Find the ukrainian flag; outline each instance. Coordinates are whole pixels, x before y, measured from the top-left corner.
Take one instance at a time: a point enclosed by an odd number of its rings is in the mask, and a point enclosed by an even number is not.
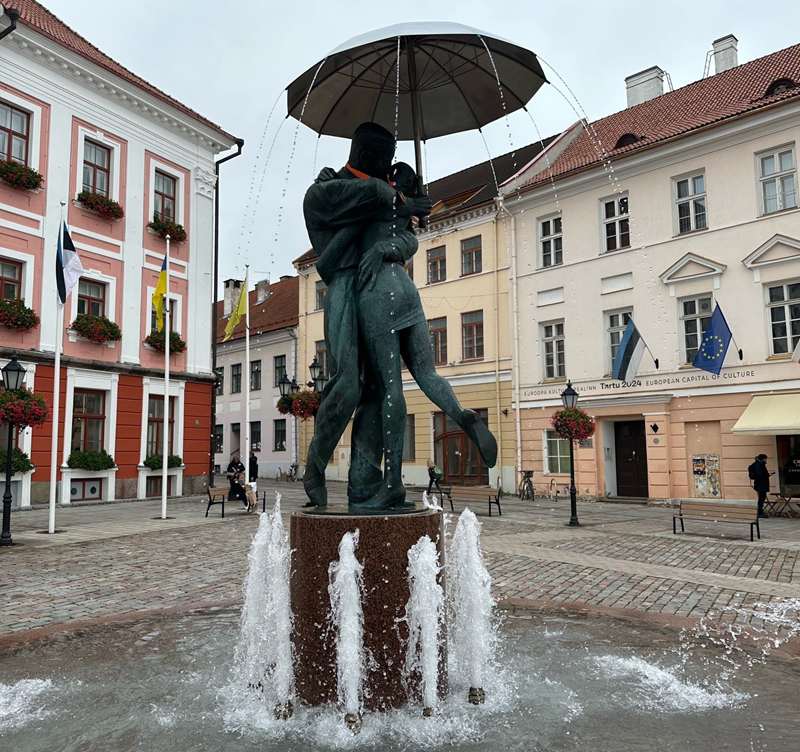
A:
[[[152,304],[156,312],[156,322],[158,332],[163,332],[165,323],[164,310],[164,303],[167,287],[167,259],[165,255],[162,265],[157,284],[154,290],[152,298]]]

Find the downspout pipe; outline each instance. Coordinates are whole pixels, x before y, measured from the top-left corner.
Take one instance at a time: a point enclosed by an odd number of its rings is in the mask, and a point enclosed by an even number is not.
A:
[[[216,308],[218,289],[219,265],[219,224],[220,192],[219,177],[221,164],[241,155],[244,144],[244,139],[236,139],[236,151],[215,161],[214,237],[213,279],[212,286],[211,315],[211,358],[212,372],[216,378],[212,390],[210,438],[209,447],[208,487],[212,487],[214,480],[215,434],[217,404],[216,395],[217,341]],[[248,373],[245,378],[250,378]]]
[[[9,20],[9,26],[4,29],[0,33],[0,41],[17,29],[17,22],[19,18],[19,11],[12,8],[5,8],[0,4],[0,10],[4,11],[0,15],[5,15]]]

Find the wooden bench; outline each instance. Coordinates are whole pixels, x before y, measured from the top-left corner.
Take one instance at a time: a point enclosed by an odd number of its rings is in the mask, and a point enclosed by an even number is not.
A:
[[[498,515],[502,516],[501,502],[503,497],[503,493],[502,489],[494,490],[485,486],[467,487],[460,487],[454,488],[451,486],[439,485],[443,496],[442,505],[444,507],[444,498],[446,498],[450,506],[451,511],[454,512],[454,500],[467,504],[472,503],[478,504],[488,498],[488,506],[489,516],[492,516],[492,507],[496,505]]]
[[[221,504],[221,517],[225,518],[225,501],[227,500],[228,488],[226,487],[218,487],[211,486],[207,487],[208,503],[205,516],[207,518],[211,507],[216,504]]]
[[[678,512],[673,514],[673,533],[677,534],[676,521],[680,520],[681,532],[685,532],[684,523],[685,519],[715,522],[750,524],[750,541],[754,540],[754,528],[760,541],[760,529],[756,502],[749,503],[691,500],[681,500]]]

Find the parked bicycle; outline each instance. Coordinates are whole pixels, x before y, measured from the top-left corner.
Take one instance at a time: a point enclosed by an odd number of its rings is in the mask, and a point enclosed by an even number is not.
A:
[[[533,482],[533,471],[523,471],[523,476],[518,491],[519,500],[526,500],[533,501],[535,496]]]

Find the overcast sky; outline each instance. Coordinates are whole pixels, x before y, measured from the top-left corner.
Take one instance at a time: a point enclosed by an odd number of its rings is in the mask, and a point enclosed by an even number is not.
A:
[[[669,72],[676,88],[702,77],[705,56],[713,40],[731,32],[738,37],[740,63],[800,42],[800,4],[795,0],[774,0],[768,4],[727,0],[680,2],[534,2],[530,0],[440,0],[406,0],[402,2],[339,0],[264,1],[168,0],[42,0],[56,15],[117,61],[245,140],[244,155],[221,167],[221,278],[241,276],[247,259],[256,278],[292,273],[291,261],[309,247],[301,212],[302,195],[313,175],[316,134],[301,126],[293,165],[288,164],[296,121],[283,123],[266,175],[254,224],[243,216],[255,168],[258,178],[264,168],[254,160],[270,107],[287,84],[349,37],[377,28],[406,21],[443,20],[460,22],[506,38],[541,54],[565,78],[592,120],[625,108],[624,76],[657,64]],[[436,178],[487,158],[480,136],[474,132],[429,141],[426,150],[429,178]],[[545,86],[529,106],[543,135],[559,132],[577,117],[553,88]],[[347,141],[322,137],[316,165],[342,166],[347,157]],[[509,150],[509,132],[501,120],[484,129],[492,156]],[[531,123],[524,115],[511,118],[511,137],[515,147],[538,140]],[[282,96],[269,128],[268,143],[285,115],[285,100]],[[402,145],[398,156],[413,162],[413,153]],[[285,202],[282,223],[277,221]]]

